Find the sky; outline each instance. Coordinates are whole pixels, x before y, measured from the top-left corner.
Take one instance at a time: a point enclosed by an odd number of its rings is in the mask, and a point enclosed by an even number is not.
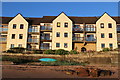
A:
[[[62,12],[66,13],[66,15],[71,16],[94,16],[92,17],[96,16],[100,16],[105,12],[107,12],[109,15],[114,16],[118,16],[118,2],[2,2],[2,15],[0,15],[1,16],[9,17],[13,17],[15,16],[19,13],[20,13],[25,17],[34,17],[51,16],[56,16],[60,14]]]

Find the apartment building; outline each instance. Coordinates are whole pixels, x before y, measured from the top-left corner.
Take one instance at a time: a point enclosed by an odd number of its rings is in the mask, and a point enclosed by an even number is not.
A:
[[[120,47],[120,17],[113,17],[105,13],[102,16],[98,17],[80,17],[68,16],[63,12],[56,16],[44,16],[40,18],[23,17],[21,14],[18,14],[14,17],[2,17],[1,16],[2,20],[0,27],[0,42],[2,49],[2,51],[4,51],[14,47],[22,47],[30,49],[36,49],[45,50],[50,49],[54,50],[59,49],[64,49],[69,51],[74,49],[80,52],[82,51],[86,51],[90,50],[99,51],[103,49],[104,48],[110,48],[115,49],[119,47]]]

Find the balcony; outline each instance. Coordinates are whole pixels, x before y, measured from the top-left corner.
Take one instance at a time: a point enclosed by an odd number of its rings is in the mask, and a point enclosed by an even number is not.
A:
[[[42,47],[41,45],[40,49],[43,50],[47,50],[52,48],[48,46],[49,47]]]
[[[40,31],[46,31],[47,32],[52,31],[52,27],[48,26],[41,26],[40,29]]]
[[[7,42],[7,38],[3,37],[0,37],[0,43],[6,43]]]
[[[118,36],[117,41],[120,42],[120,37],[119,38]]]
[[[87,42],[95,42],[97,40],[95,38],[91,37],[86,37],[85,40]]]
[[[83,42],[84,38],[85,37],[73,37],[72,41],[73,39],[73,42]]]
[[[41,46],[40,49],[43,50],[51,49],[50,43],[41,43],[40,46]]]
[[[52,37],[50,36],[42,36],[40,37],[41,41],[47,42],[51,42],[52,41]]]
[[[37,38],[33,39],[35,38],[28,38],[28,43],[38,43],[39,41],[39,39]]]
[[[86,32],[95,32],[96,30],[96,28],[94,27],[85,27],[84,30]]]

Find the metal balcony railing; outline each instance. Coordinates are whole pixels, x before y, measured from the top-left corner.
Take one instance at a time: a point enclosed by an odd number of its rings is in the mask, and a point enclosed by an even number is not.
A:
[[[52,30],[52,27],[48,26],[42,26],[41,25],[40,30]]]
[[[85,41],[96,41],[96,39],[91,37],[87,38],[86,36]]]
[[[82,37],[73,37],[73,41],[83,41],[85,39]]]
[[[38,43],[39,41],[39,39],[28,38],[28,42],[33,43]]]

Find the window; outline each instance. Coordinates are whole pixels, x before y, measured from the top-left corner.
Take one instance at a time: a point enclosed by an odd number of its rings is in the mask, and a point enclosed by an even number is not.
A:
[[[112,24],[110,22],[108,25],[108,28],[112,28]]]
[[[111,42],[109,45],[110,48],[113,48],[113,44]]]
[[[18,47],[22,47],[22,44],[18,44]]]
[[[112,38],[112,33],[109,33],[109,38]]]
[[[67,43],[64,43],[64,48],[67,48],[68,47]]]
[[[68,33],[64,33],[64,37],[68,37]]]
[[[12,39],[15,39],[15,34],[12,34]]]
[[[23,39],[23,34],[19,34],[19,39]]]
[[[68,23],[64,23],[64,27],[68,27]]]
[[[60,22],[57,22],[57,27],[60,27]]]
[[[105,48],[105,44],[101,44],[101,48]]]
[[[60,43],[56,43],[56,47],[60,47]]]
[[[57,32],[56,35],[56,37],[60,37],[60,32]]]
[[[104,28],[104,23],[101,23],[100,26],[102,28]]]
[[[104,33],[101,33],[101,38],[104,38]]]
[[[16,29],[16,24],[13,24],[13,29]]]
[[[14,48],[14,44],[11,44],[10,48]]]
[[[24,25],[22,24],[20,24],[20,29],[23,29],[24,27]]]

